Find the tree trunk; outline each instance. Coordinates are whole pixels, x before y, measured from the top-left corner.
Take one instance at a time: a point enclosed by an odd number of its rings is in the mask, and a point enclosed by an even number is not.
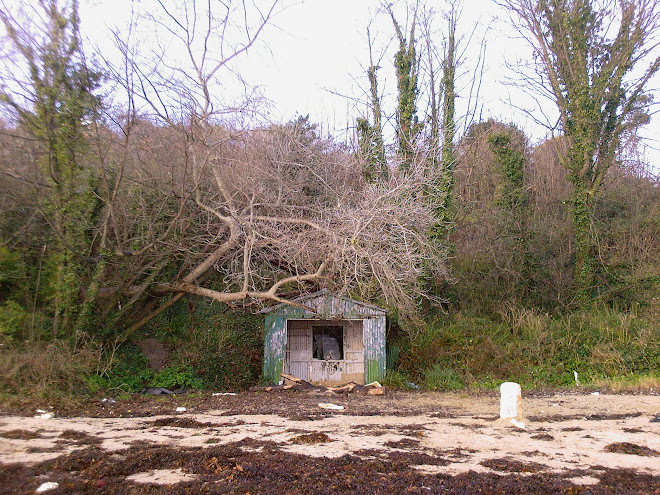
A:
[[[574,233],[575,247],[574,281],[576,289],[576,302],[580,308],[588,307],[591,302],[591,293],[594,277],[594,244],[591,229],[591,208],[590,191],[579,183],[574,183],[574,189],[572,203],[572,224]]]

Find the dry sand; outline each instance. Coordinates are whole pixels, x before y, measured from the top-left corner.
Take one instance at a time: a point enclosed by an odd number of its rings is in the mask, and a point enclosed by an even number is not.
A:
[[[92,439],[107,452],[119,451],[139,442],[185,448],[217,446],[250,438],[275,442],[285,451],[309,456],[335,458],[349,453],[369,458],[371,452],[398,451],[426,453],[432,456],[442,452],[449,462],[445,465],[418,464],[414,468],[426,473],[454,475],[471,471],[479,473],[497,472],[497,461],[502,459],[532,465],[541,465],[544,471],[555,473],[605,468],[625,468],[654,476],[660,476],[660,395],[576,395],[558,394],[523,399],[523,408],[527,421],[524,429],[498,424],[499,399],[495,396],[470,396],[459,394],[410,394],[406,404],[413,409],[428,411],[422,414],[404,415],[352,413],[350,402],[343,411],[313,421],[292,419],[278,414],[228,414],[226,409],[210,410],[194,414],[176,414],[173,403],[171,415],[129,418],[54,417],[50,418],[11,416],[0,417],[0,463],[30,465],[71,453],[80,448],[81,442],[62,442],[63,433],[77,432],[83,439]],[[131,479],[137,483],[169,484],[188,480],[192,476],[180,470],[171,469],[133,474]],[[300,435],[323,433],[331,440],[320,443],[296,442]],[[595,484],[599,478],[586,475],[571,479],[574,484]],[[619,453],[611,445],[638,446],[639,452]],[[179,423],[162,426],[169,418],[175,418]],[[268,394],[256,395],[254,400],[268,400]],[[331,402],[333,397],[322,397],[317,402]],[[452,410],[451,418],[441,411]],[[379,399],[386,404],[388,396]]]

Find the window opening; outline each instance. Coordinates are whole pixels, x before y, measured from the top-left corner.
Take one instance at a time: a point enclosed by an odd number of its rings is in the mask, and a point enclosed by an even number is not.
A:
[[[313,358],[323,360],[344,360],[343,345],[343,326],[320,326],[313,326]]]

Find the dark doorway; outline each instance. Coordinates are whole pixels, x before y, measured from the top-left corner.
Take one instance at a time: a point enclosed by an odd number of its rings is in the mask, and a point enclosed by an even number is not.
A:
[[[344,360],[344,344],[343,339],[344,331],[343,326],[337,325],[327,326],[329,325],[321,325],[317,326],[313,326],[313,358],[321,360]]]

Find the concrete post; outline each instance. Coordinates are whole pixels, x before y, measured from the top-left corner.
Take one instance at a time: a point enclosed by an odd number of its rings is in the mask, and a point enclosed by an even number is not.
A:
[[[521,387],[519,384],[512,382],[504,382],[500,388],[501,395],[500,408],[500,418],[507,420],[513,418],[519,421],[523,420],[522,402],[521,393]]]

